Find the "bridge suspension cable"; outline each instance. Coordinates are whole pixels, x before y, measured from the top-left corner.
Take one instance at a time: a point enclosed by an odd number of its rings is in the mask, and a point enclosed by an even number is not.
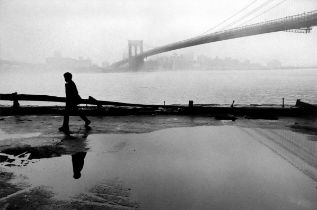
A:
[[[215,26],[202,33],[202,35],[203,35],[216,28],[220,26],[226,22],[239,14],[250,7],[259,0],[255,0],[253,1],[237,12],[228,18],[227,18],[221,22],[219,23]]]
[[[265,10],[259,14],[241,23],[240,22],[240,26],[245,25],[247,23],[248,23],[253,20],[265,14],[270,11],[279,6],[289,0],[283,0],[281,1],[267,9],[268,10]]]
[[[268,0],[266,1],[260,5],[249,12],[245,15],[241,17],[237,20],[221,28],[220,30],[223,30],[228,28],[240,22],[251,15],[252,15],[266,6],[272,3],[274,1],[270,0]]]

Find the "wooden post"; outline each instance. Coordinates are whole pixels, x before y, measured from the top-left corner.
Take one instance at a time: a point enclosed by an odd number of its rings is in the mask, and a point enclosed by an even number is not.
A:
[[[284,108],[284,98],[282,98],[282,108]]]
[[[231,105],[231,108],[233,108],[235,102],[234,99]]]
[[[189,100],[189,108],[192,109],[194,104],[193,105],[193,100]]]
[[[13,93],[12,92],[13,104],[13,108],[16,109],[20,107],[17,97],[18,93],[17,95],[17,92]]]

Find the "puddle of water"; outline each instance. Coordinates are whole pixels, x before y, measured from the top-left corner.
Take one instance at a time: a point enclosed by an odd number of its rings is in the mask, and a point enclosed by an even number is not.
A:
[[[40,135],[41,134],[40,132],[28,133],[11,134],[5,132],[0,129],[0,142],[1,140],[10,139],[23,138],[27,138],[36,137]]]
[[[93,194],[98,196],[95,189],[102,185],[108,196],[115,194],[122,197],[130,195],[132,200],[138,202],[142,208],[147,209],[317,209],[317,198],[316,183],[269,149],[258,142],[239,127],[231,126],[211,126],[209,127],[179,128],[163,130],[145,134],[101,134],[88,136],[82,151],[89,147],[89,152],[78,152],[72,155],[66,155],[54,158],[44,159],[20,168],[12,168],[15,172],[26,176],[31,185],[48,185],[59,199],[66,199],[83,194]],[[121,188],[130,189],[129,193]],[[66,139],[64,145],[68,144]]]

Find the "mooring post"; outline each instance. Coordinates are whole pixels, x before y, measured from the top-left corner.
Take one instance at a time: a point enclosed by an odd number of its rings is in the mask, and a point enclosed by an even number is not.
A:
[[[164,102],[164,108],[165,106],[165,100]]]
[[[192,109],[193,107],[193,100],[189,100],[189,108]]]
[[[284,98],[282,98],[282,108],[284,108]]]
[[[20,107],[17,97],[18,93],[17,95],[17,92],[13,92],[15,93],[12,93],[13,104],[13,108],[16,109]]]

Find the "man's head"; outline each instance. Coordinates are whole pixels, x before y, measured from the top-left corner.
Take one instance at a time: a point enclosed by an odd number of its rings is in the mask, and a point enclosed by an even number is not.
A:
[[[72,79],[72,74],[68,72],[64,73],[64,78],[66,82],[73,80]]]

